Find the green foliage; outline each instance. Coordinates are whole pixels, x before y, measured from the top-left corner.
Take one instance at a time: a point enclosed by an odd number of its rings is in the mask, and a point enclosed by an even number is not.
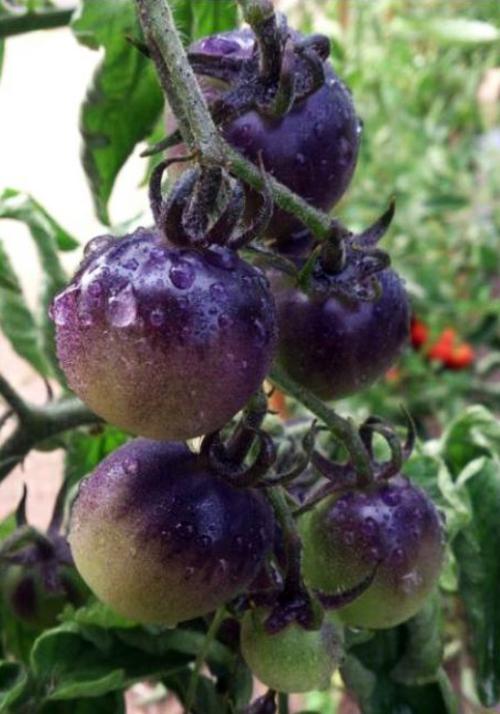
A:
[[[5,278],[0,283],[0,306],[4,308],[0,315],[0,325],[16,351],[29,362],[43,377],[52,374],[59,376],[59,370],[55,355],[53,325],[48,316],[48,309],[55,294],[66,285],[67,276],[60,259],[59,251],[71,251],[80,244],[58,224],[39,203],[29,196],[13,189],[5,189],[0,195],[0,219],[9,219],[18,221],[26,225],[35,244],[43,274],[43,281],[39,312],[36,317],[29,315],[21,290],[20,283],[4,251],[0,246],[0,272]],[[15,291],[5,292],[5,279]]]
[[[72,24],[72,28],[79,42],[93,49],[104,48],[104,58],[96,71],[82,107],[80,126],[84,142],[83,163],[91,188],[98,217],[104,223],[110,223],[107,205],[118,173],[138,142],[146,138],[152,130],[162,109],[162,97],[152,64],[126,38],[138,36],[138,24],[133,4],[128,0],[121,0],[111,3],[103,3],[99,0],[86,0]]]

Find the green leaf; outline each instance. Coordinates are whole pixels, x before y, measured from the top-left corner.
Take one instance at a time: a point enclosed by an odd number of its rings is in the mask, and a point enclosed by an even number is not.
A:
[[[128,437],[125,433],[114,427],[107,425],[100,428],[99,434],[91,433],[86,430],[75,430],[68,435],[65,462],[65,478],[69,486],[76,484],[81,478],[90,473],[101,460],[121,445],[127,441]]]
[[[500,39],[500,31],[492,24],[485,22],[463,18],[437,18],[435,17],[423,23],[421,27],[425,31],[426,35],[430,36],[439,42],[454,43],[469,43],[473,44],[494,42]]]
[[[475,462],[475,473],[466,479],[466,486],[472,504],[473,518],[470,524],[458,535],[453,544],[458,568],[460,594],[464,602],[472,646],[472,650],[476,665],[476,678],[479,697],[486,708],[494,706],[500,700],[500,611],[499,607],[500,579],[500,532],[498,526],[498,515],[500,511],[500,473],[498,463],[492,459],[482,458]]]
[[[421,685],[435,680],[440,666],[443,654],[443,648],[441,598],[436,591],[427,601],[422,609],[404,625],[406,635],[403,653],[391,673],[393,679],[403,684],[410,685]]]
[[[66,285],[67,277],[60,260],[58,251],[72,250],[78,246],[78,242],[59,225],[45,210],[41,205],[30,196],[12,189],[6,189],[0,196],[0,217],[19,221],[27,225],[35,244],[44,274],[44,283],[39,316],[44,353],[50,364],[55,375],[63,381],[59,369],[55,351],[54,330],[53,325],[48,316],[48,310],[54,295]]]
[[[34,676],[44,690],[46,700],[66,700],[84,697],[102,696],[110,692],[124,689],[132,684],[145,678],[153,679],[168,675],[184,668],[188,660],[177,653],[175,655],[163,654],[159,656],[150,655],[142,650],[128,646],[121,641],[111,636],[107,639],[105,648],[98,647],[94,641],[90,641],[75,623],[65,623],[59,627],[45,632],[36,640],[31,653],[31,668]]]
[[[198,0],[190,0],[192,12],[191,40],[232,29],[237,25],[238,18],[237,11],[237,4],[232,0]]]
[[[418,662],[414,659],[413,664],[417,666],[408,679],[414,678],[417,668],[421,671],[427,670],[424,683],[419,686],[415,684],[407,684],[397,680],[398,673],[397,666],[408,657],[408,647],[411,647],[411,637],[415,641],[415,631],[411,636],[408,644],[408,624],[390,630],[378,632],[375,637],[365,643],[352,648],[342,668],[342,676],[346,684],[357,698],[363,714],[429,714],[456,714],[456,706],[450,685],[443,670],[439,669],[430,677],[430,667],[426,666],[422,669],[423,659]],[[431,657],[432,667],[437,662],[433,652]]]
[[[125,714],[125,702],[122,692],[109,694],[103,697],[75,700],[47,702],[40,710],[40,714]]]
[[[76,622],[80,627],[93,626],[103,629],[124,628],[137,627],[137,623],[128,620],[119,615],[106,605],[96,599],[85,606],[77,609],[71,606],[67,606],[64,611],[61,618],[63,622]]]
[[[452,473],[456,477],[470,461],[482,456],[487,456],[500,461],[500,423],[491,412],[482,406],[478,405],[467,408],[458,418],[454,420],[444,435],[442,440],[441,451]]]
[[[8,713],[13,711],[12,706],[20,697],[25,691],[28,680],[27,674],[23,666],[19,663],[7,661],[0,661],[0,713]]]
[[[186,0],[173,0],[173,8],[176,25],[182,36],[184,43],[188,44],[196,39],[213,34],[229,30],[237,26],[238,20],[237,4],[232,0]]]
[[[100,0],[84,0],[80,11],[72,23],[72,28],[79,42],[93,49],[104,48],[104,57],[95,74],[82,107],[80,126],[84,142],[83,155],[83,165],[91,187],[96,211],[100,220],[109,226],[108,204],[117,175],[138,142],[146,138],[152,130],[163,108],[163,99],[152,63],[127,41],[126,36],[137,36],[139,32],[134,4],[129,0],[116,0],[111,3],[105,3]]]
[[[0,241],[0,326],[4,334],[11,344],[14,350],[30,364],[41,375],[48,376],[50,369],[43,351],[42,333],[33,316],[24,298],[19,280],[15,273],[9,257]]]

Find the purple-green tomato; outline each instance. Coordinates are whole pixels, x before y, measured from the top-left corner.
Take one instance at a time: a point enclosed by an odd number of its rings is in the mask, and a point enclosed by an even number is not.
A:
[[[435,506],[425,493],[400,475],[386,483],[375,485],[364,490],[350,491],[338,497],[332,497],[304,516],[301,525],[304,546],[302,567],[305,580],[310,587],[331,594],[352,588],[375,572],[373,582],[358,598],[338,611],[342,620],[349,625],[376,629],[392,627],[408,619],[418,611],[437,583],[443,559],[444,539],[442,520]]]
[[[94,412],[113,424],[134,434],[155,439],[188,439],[211,432],[225,425],[245,404],[262,382],[269,368],[276,341],[275,307],[266,279],[260,271],[239,258],[234,251],[217,246],[204,250],[172,248],[155,230],[140,229],[123,238],[101,237],[90,243],[84,261],[68,287],[55,298],[51,310],[56,332],[58,359],[71,388]]]
[[[97,596],[121,615],[139,622],[173,625],[211,612],[243,592],[254,579],[272,549],[275,524],[272,511],[263,494],[252,489],[237,489],[209,471],[202,456],[193,453],[182,443],[135,439],[111,454],[82,482],[71,512],[69,541],[74,559],[80,574]]]

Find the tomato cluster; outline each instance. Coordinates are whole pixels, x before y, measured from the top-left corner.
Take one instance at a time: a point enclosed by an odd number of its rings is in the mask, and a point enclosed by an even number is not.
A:
[[[461,341],[458,334],[455,329],[448,327],[444,329],[435,341],[431,340],[429,331],[425,323],[416,317],[413,317],[411,321],[410,333],[412,346],[417,350],[423,350],[426,358],[432,362],[438,362],[446,368],[452,370],[460,370],[468,368],[473,364],[475,356],[472,346],[466,342]]]
[[[289,692],[325,687],[342,656],[342,622],[359,627],[389,627],[415,614],[437,579],[443,552],[441,520],[429,497],[399,475],[401,463],[394,454],[392,468],[378,464],[371,449],[371,432],[388,429],[368,421],[359,432],[372,468],[371,478],[358,474],[352,462],[336,465],[314,449],[314,428],[304,441],[304,452],[287,473],[280,469],[275,440],[261,428],[267,407],[258,391],[273,363],[300,388],[326,400],[358,392],[383,375],[398,356],[409,335],[409,307],[402,280],[390,269],[388,256],[375,246],[392,219],[393,206],[368,230],[355,235],[335,222],[321,246],[307,238],[303,254],[297,253],[296,219],[274,210],[267,194],[246,193],[228,173],[201,165],[187,168],[166,198],[160,183],[169,157],[153,174],[150,193],[155,224],[122,237],[100,236],[89,243],[84,259],[69,286],[56,297],[51,308],[60,363],[72,389],[100,416],[137,437],[110,455],[82,482],[71,512],[69,540],[76,567],[97,596],[123,615],[143,623],[174,624],[209,614],[223,605],[241,624],[241,651],[249,666],[271,688]],[[304,38],[282,25],[276,35],[282,66],[276,77],[263,76],[256,39],[250,29],[208,38],[190,48],[190,57],[197,74],[219,82],[204,85],[212,111],[228,141],[254,163],[262,159],[265,168],[315,206],[330,209],[345,191],[356,165],[360,130],[350,95],[326,59],[325,37]],[[317,507],[307,501],[300,523],[302,541],[267,493],[300,476],[311,464],[330,476],[331,487]],[[262,238],[275,248],[254,251],[254,265],[238,251]],[[182,441],[204,436],[199,453],[192,452]],[[287,83],[284,70],[293,72],[294,81]],[[323,612],[336,609],[340,619]],[[238,423],[230,421],[244,408]]]

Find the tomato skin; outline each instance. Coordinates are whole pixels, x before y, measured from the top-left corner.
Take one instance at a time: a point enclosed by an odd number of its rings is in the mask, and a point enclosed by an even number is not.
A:
[[[246,612],[243,618],[241,632],[241,649],[243,657],[256,677],[267,686],[278,691],[288,693],[302,693],[314,690],[326,689],[330,686],[332,674],[340,663],[343,655],[343,637],[342,626],[330,615],[326,616],[319,630],[305,630],[295,623],[290,624],[278,633],[269,635],[264,628],[264,621],[269,613],[262,609]]]
[[[377,274],[383,291],[378,301],[350,303],[334,297],[326,297],[314,294],[308,295],[298,289],[289,277],[275,271],[268,272],[277,307],[279,336],[276,360],[294,380],[324,400],[338,399],[363,390],[385,374],[395,361],[405,346],[409,333],[409,303],[401,281],[392,270],[387,269]]]
[[[326,61],[324,67],[327,81],[311,95],[297,102],[286,116],[275,118],[254,109],[233,120],[222,124],[221,131],[225,139],[246,158],[257,165],[261,159],[265,169],[286,186],[317,208],[328,211],[340,200],[350,184],[357,162],[361,133],[361,126],[349,91],[336,74],[330,62]],[[199,56],[220,57],[221,62],[237,58],[249,60],[255,48],[255,37],[251,29],[243,28],[204,38],[191,45],[189,50]],[[294,237],[303,230],[303,225],[292,215],[276,208],[266,234],[284,248],[294,241]],[[218,99],[221,88],[234,88],[238,82],[238,75],[225,82],[205,76],[200,72],[201,83],[208,100]],[[247,195],[252,212],[260,200],[250,190]],[[297,40],[302,36],[291,29],[291,36]],[[167,117],[167,133],[173,129]],[[178,147],[170,155],[181,153]]]
[[[71,512],[69,540],[75,563],[81,575],[98,597],[124,616],[139,622],[171,625],[209,613],[243,592],[256,577],[273,546],[275,527],[273,512],[262,494],[253,489],[237,489],[210,471],[202,456],[192,453],[184,443],[136,439],[119,448],[109,456],[82,482]]]
[[[352,626],[377,629],[392,627],[404,621],[416,613],[437,582],[443,558],[444,534],[441,519],[435,507],[428,497],[405,478],[397,476],[385,484],[373,486],[361,491],[350,491],[338,497],[332,497],[302,519],[301,528],[304,543],[303,566],[304,578],[310,587],[329,593],[350,588],[375,571],[374,580],[367,590],[352,603],[340,609],[338,613],[343,622]]]
[[[225,425],[245,404],[262,382],[270,366],[276,341],[276,317],[273,299],[265,276],[230,249],[217,246],[203,251],[174,248],[154,229],[139,229],[121,239],[106,237],[92,242],[80,268],[67,288],[55,297],[50,313],[55,323],[58,358],[71,388],[99,416],[131,433],[155,439],[187,439],[209,433]]]

